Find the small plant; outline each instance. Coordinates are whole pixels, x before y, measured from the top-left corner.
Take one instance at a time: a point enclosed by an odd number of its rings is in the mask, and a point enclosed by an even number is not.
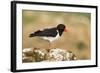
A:
[[[77,48],[80,50],[87,48],[87,45],[83,42],[78,42],[77,44]]]

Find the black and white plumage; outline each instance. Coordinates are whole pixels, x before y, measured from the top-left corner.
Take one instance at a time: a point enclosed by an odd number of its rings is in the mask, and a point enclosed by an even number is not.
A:
[[[58,24],[57,27],[50,28],[42,30],[39,30],[34,32],[29,35],[30,39],[32,37],[39,37],[44,39],[45,40],[49,41],[50,43],[55,40],[59,38],[59,36],[60,38],[64,31],[68,31],[67,30],[64,24]]]

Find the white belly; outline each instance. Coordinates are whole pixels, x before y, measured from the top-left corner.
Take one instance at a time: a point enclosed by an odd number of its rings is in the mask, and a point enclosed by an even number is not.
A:
[[[47,40],[51,42],[59,38],[59,34],[57,34],[56,37],[41,37],[42,39]]]

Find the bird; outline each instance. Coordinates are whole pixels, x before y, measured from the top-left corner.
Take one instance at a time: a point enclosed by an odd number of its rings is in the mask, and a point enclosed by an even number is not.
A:
[[[68,30],[64,24],[59,24],[55,27],[50,28],[46,28],[42,30],[38,30],[29,34],[29,36],[30,38],[35,37],[39,37],[43,39],[48,41],[49,43],[49,49],[51,47],[51,43],[56,40],[60,37],[61,37],[64,31],[67,32]]]

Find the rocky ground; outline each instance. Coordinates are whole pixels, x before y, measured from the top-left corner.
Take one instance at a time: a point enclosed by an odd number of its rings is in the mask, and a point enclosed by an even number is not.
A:
[[[73,52],[60,49],[61,48],[55,48],[51,49],[48,51],[45,49],[37,48],[31,49],[33,48],[27,48],[23,49],[23,53],[22,51],[23,55],[23,59],[22,57],[23,63],[32,62],[37,62],[50,61],[48,62],[57,61],[65,61],[76,60],[77,59],[75,54]]]

